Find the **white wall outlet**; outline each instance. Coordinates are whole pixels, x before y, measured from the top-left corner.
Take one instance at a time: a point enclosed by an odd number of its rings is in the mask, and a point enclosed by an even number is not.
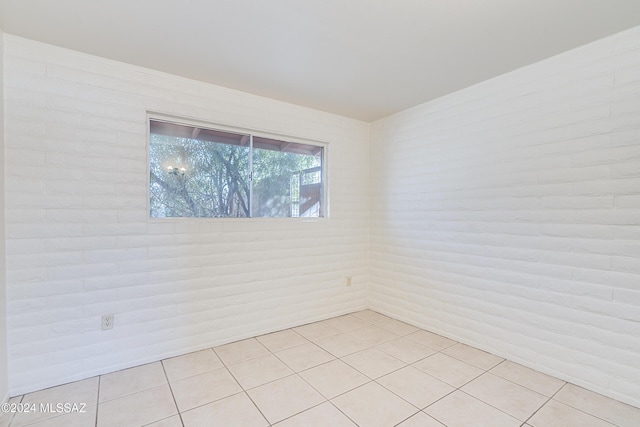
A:
[[[351,286],[352,282],[352,277],[348,276],[346,278],[346,286],[349,287]]]
[[[108,314],[102,316],[102,330],[106,330],[111,329],[114,327],[114,314]]]

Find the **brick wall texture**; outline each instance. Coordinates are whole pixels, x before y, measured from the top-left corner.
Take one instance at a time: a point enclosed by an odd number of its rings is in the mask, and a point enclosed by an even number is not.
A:
[[[6,35],[4,53],[7,309],[10,394],[14,395],[369,307],[640,407],[640,31],[638,27],[368,124],[363,122]],[[328,143],[329,218],[310,220],[263,219],[149,220],[147,209],[147,119],[149,112]],[[115,329],[100,331],[101,314],[115,313]]]

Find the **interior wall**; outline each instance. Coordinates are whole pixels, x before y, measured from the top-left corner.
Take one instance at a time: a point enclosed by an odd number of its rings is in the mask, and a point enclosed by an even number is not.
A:
[[[365,308],[368,278],[368,124],[358,121],[75,52],[6,35],[6,206],[10,391],[14,395]],[[245,219],[149,220],[147,210],[147,111],[328,142],[330,218],[320,219]],[[101,331],[101,315],[115,313],[115,329]],[[346,287],[346,277],[352,277],[352,286]]]
[[[372,308],[640,407],[640,166],[640,26],[373,123],[371,131],[371,205],[370,264]]]
[[[7,354],[6,302],[5,234],[5,209],[4,186],[4,98],[4,33],[0,27],[0,152],[2,157],[0,159],[0,403],[5,402],[8,397],[8,377]]]

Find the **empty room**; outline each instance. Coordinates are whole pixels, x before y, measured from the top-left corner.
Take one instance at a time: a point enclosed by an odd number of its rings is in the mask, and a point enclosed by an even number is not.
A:
[[[640,0],[109,0],[0,0],[0,240],[0,427],[394,427],[640,427]]]

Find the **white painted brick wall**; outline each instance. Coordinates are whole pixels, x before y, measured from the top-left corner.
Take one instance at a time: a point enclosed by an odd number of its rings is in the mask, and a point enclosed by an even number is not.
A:
[[[7,261],[10,391],[13,395],[364,308],[367,303],[368,269],[368,124],[361,122],[6,35],[5,49]],[[330,219],[296,221],[277,219],[147,220],[146,111],[329,142]],[[115,329],[100,331],[100,315],[115,312]],[[346,288],[345,276],[353,277],[353,286]]]
[[[513,72],[371,124],[371,170],[370,303],[373,308],[640,407],[640,27]]]
[[[8,394],[9,390],[7,354],[7,332],[6,309],[6,278],[5,245],[0,243],[0,403],[5,402],[9,396]],[[0,27],[0,152],[4,152],[4,67],[5,63],[4,58],[4,33]],[[4,243],[5,239],[5,201],[4,197],[0,197],[0,242]],[[0,162],[0,195],[4,194],[4,189],[5,185],[4,180],[4,162]]]

